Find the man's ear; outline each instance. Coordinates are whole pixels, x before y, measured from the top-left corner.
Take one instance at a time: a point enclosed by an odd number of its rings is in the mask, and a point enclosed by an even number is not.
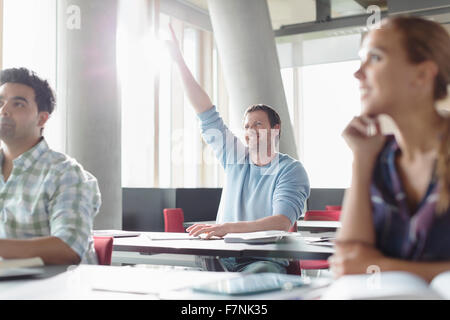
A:
[[[279,139],[280,135],[280,128],[281,128],[280,124],[275,124],[277,125],[273,125],[275,126],[271,128],[272,134],[275,133],[277,133],[274,135],[274,139],[275,137]]]
[[[50,114],[48,112],[42,111],[40,113],[39,111],[38,118],[39,116],[38,126],[42,128],[44,127],[46,122],[48,121]]]
[[[279,136],[280,128],[281,128],[280,124],[276,124],[272,129],[277,131],[277,132]]]

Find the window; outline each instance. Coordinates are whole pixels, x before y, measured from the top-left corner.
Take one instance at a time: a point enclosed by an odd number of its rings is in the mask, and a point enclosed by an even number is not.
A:
[[[57,87],[56,79],[57,49],[57,0],[3,0],[3,40],[2,49],[3,59],[2,68],[24,67],[34,71],[41,77],[49,81],[50,86],[56,91]],[[57,101],[56,109],[46,125],[44,135],[51,148],[61,152],[65,152],[65,113],[64,106],[58,104],[58,96],[56,93]]]
[[[159,73],[159,149],[158,153],[159,161],[159,187],[163,188],[167,188],[171,186],[172,176],[172,172],[171,168],[172,158],[171,150],[172,142],[170,138],[172,130],[172,118],[176,110],[172,110],[172,88],[171,84],[172,80],[171,63],[170,56],[166,59],[162,59],[161,64],[161,68],[162,72]],[[170,17],[160,13],[160,34],[167,34],[168,32],[167,27],[170,21]]]
[[[352,74],[359,68],[360,62],[356,55],[358,50],[353,50],[359,44],[359,34],[345,37],[344,41],[338,37],[319,39],[303,39],[300,45],[291,45],[284,43],[279,44],[280,59],[282,67],[281,72],[291,120],[293,124],[299,157],[309,175],[311,187],[316,188],[345,188],[350,187],[352,156],[350,150],[341,136],[343,130],[353,117],[359,114],[361,106],[359,96],[358,82]],[[330,54],[337,51],[332,49],[339,45],[339,54]]]
[[[117,38],[118,72],[121,86],[122,132],[122,186],[137,187],[152,186],[155,177],[153,168],[155,152],[154,148],[155,96],[154,92],[156,65],[150,56],[152,52],[150,33],[143,29],[148,29],[147,17],[144,10],[138,6],[143,2],[137,2],[130,6],[121,6],[121,13],[126,18],[120,21]]]
[[[308,171],[311,181],[311,186],[315,188],[346,188],[350,186],[352,155],[350,150],[341,136],[342,131],[354,116],[360,113],[360,105],[358,83],[352,74],[359,68],[359,61],[350,61],[302,67],[302,74],[303,80],[301,89],[303,101],[304,164]]]
[[[184,100],[183,149],[184,180],[183,187],[195,187],[200,186],[198,178],[199,176],[197,166],[201,166],[201,138],[199,132],[199,128],[196,116],[188,99],[185,96]],[[183,51],[185,60],[189,68],[192,72],[195,78],[199,81],[199,48],[198,44],[199,40],[199,32],[193,28],[188,27],[184,29],[183,46]]]
[[[212,34],[160,12],[159,19],[151,33],[142,30],[148,29],[148,19],[139,6],[145,6],[145,2],[132,6],[128,5],[121,13],[121,20],[118,37],[118,65],[122,96],[122,187],[148,187],[168,188],[191,187],[219,187],[222,171],[215,159],[211,164],[209,149],[201,138],[197,117],[185,95],[178,70],[159,39],[166,39],[170,33],[168,25],[171,23],[180,42],[185,60],[194,76],[209,94],[213,101],[223,100],[224,92],[223,80],[218,72],[219,66],[213,43]],[[154,30],[158,30],[159,37],[152,37]],[[228,104],[222,103],[221,108],[226,109]]]

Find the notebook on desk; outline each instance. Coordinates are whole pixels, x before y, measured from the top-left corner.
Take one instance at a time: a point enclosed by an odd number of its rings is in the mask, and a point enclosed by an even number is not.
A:
[[[18,278],[29,277],[42,274],[44,273],[44,269],[34,268],[13,268],[9,269],[0,269],[0,279],[7,279]]]
[[[268,231],[262,231],[246,233],[230,233],[224,236],[224,241],[228,243],[237,243],[258,244],[263,244],[274,243],[286,238],[297,237],[301,234],[277,230],[270,230]]]
[[[304,279],[296,275],[291,275],[272,273],[259,273],[257,274],[246,274],[238,277],[211,282],[193,286],[192,290],[200,292],[225,295],[246,295],[279,290],[290,290],[296,287],[308,286],[311,282],[307,279]]]
[[[270,273],[247,274],[241,273],[221,273],[224,275],[222,279],[218,279],[211,281],[203,281],[202,283],[164,292],[159,297],[163,299],[180,300],[190,299],[193,300],[241,300],[266,299],[270,300],[303,299],[317,299],[328,286],[332,280],[323,278],[319,279],[302,278],[297,275],[293,275]]]
[[[4,279],[33,276],[35,275],[42,274],[43,270],[39,268],[31,268],[34,267],[39,267],[44,266],[42,259],[38,257],[33,258],[17,259],[4,259],[0,258],[0,279]]]

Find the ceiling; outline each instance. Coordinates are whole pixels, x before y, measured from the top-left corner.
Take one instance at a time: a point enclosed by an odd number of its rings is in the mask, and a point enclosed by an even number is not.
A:
[[[278,29],[283,25],[287,25],[315,21],[316,19],[316,0],[267,0],[273,28],[274,30]],[[386,8],[386,0],[331,0],[331,17],[334,18],[361,14],[365,14],[367,6],[375,4],[384,9]],[[203,10],[208,10],[207,0],[183,0]]]

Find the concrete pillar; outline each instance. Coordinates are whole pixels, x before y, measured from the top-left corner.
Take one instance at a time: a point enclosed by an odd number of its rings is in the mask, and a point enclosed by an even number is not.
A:
[[[102,197],[102,206],[94,224],[95,229],[121,229],[122,225],[121,155],[121,130],[120,103],[116,71],[116,50],[117,0],[58,0],[58,89],[58,106],[66,109],[67,121],[66,152],[73,157],[98,179]]]
[[[225,81],[230,99],[230,128],[242,128],[244,111],[250,105],[260,103],[272,106],[280,115],[282,122],[281,130],[280,151],[298,159],[293,130],[290,120],[282,82],[278,57],[267,2],[263,0],[207,0],[216,43],[223,69]]]

